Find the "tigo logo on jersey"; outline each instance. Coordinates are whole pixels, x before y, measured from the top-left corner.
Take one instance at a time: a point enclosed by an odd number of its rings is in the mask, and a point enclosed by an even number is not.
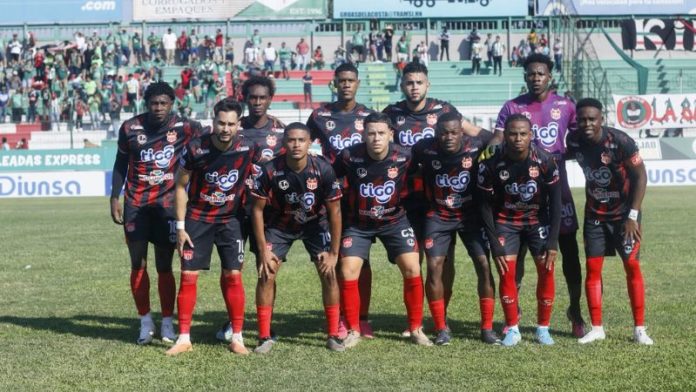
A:
[[[465,191],[468,186],[470,179],[470,173],[467,171],[462,171],[456,176],[450,176],[447,174],[440,174],[436,175],[435,182],[438,187],[443,188],[450,188],[456,192],[461,192]]]
[[[398,168],[394,167],[390,167],[387,172],[387,174],[388,178],[393,179],[395,179],[397,176],[398,178]]]
[[[584,168],[583,171],[588,182],[594,182],[598,185],[602,187],[606,187],[610,184],[612,177],[612,173],[607,167],[603,166],[597,170],[593,170],[588,167]]]
[[[514,183],[508,184],[504,187],[507,193],[513,195],[519,195],[521,200],[525,202],[531,200],[536,193],[538,189],[537,182],[531,180],[526,183],[522,184]]]
[[[399,143],[403,146],[412,146],[420,140],[426,138],[434,137],[435,133],[433,128],[428,127],[424,129],[421,133],[414,134],[412,130],[406,130],[400,133],[399,134]]]
[[[385,204],[389,202],[391,198],[395,193],[396,189],[396,185],[394,181],[388,181],[381,185],[374,185],[373,183],[361,184],[359,189],[361,197],[369,197],[374,198],[381,204]]]
[[[343,138],[340,134],[329,137],[329,141],[334,148],[338,151],[341,151],[346,148],[358,143],[362,142],[362,135],[359,133],[352,133],[349,137]]]
[[[306,180],[306,185],[307,189],[312,190],[316,190],[318,186],[318,180],[315,178],[310,178]]]
[[[148,162],[155,161],[156,166],[160,168],[168,168],[170,164],[171,160],[175,155],[175,149],[173,145],[168,145],[164,147],[164,149],[159,151],[155,151],[151,148],[146,150],[141,151],[140,157],[142,162]]]
[[[177,132],[173,130],[171,130],[166,133],[166,139],[168,143],[175,143],[177,139]]]
[[[205,176],[207,182],[217,184],[221,190],[226,191],[230,190],[238,180],[239,176],[238,170],[234,169],[225,175],[220,176],[217,171],[210,173],[206,173]]]
[[[551,147],[556,143],[558,135],[558,127],[559,127],[557,122],[549,122],[546,127],[539,127],[535,124],[532,128],[534,134],[534,138],[540,140],[543,146],[547,147]]]

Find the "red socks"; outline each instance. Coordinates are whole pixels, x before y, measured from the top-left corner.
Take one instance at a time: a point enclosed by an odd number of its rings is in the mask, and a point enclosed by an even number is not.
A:
[[[634,326],[644,326],[644,314],[645,310],[644,291],[644,283],[638,259],[635,258],[639,244],[636,242],[636,248],[631,254],[626,262],[624,262],[624,267],[626,274],[627,287],[634,319]]]
[[[429,301],[429,308],[432,316],[436,331],[440,331],[446,327],[445,312],[445,299],[437,299],[439,300]]]
[[[177,299],[178,305],[178,311],[179,329],[181,334],[189,334],[192,320],[192,317],[196,302],[197,288],[197,284],[198,274],[182,273],[181,276],[181,282]]]
[[[257,305],[257,314],[258,326],[259,340],[265,339],[271,337],[270,327],[273,308],[272,306],[265,306]]]
[[[403,283],[403,297],[407,312],[407,316],[409,324],[409,329],[412,331],[422,326],[424,289],[421,276],[409,278],[404,278]],[[444,312],[444,300],[443,302],[443,314]]]
[[[239,333],[243,329],[245,306],[245,293],[241,274],[233,274],[229,275],[221,274],[220,279],[220,285],[223,297],[227,308],[228,316],[232,326],[233,333]]]
[[[585,284],[586,294],[592,326],[602,326],[602,270],[604,258],[600,256],[601,257],[588,257],[586,261],[586,280]]]
[[[173,315],[176,296],[176,285],[173,273],[171,271],[167,272],[158,272],[158,289],[163,318],[164,317],[170,317]]]
[[[339,280],[339,284],[344,308],[344,315],[349,329],[359,332],[360,331],[359,320],[359,314],[361,298],[359,292],[359,280]]]
[[[324,310],[327,324],[327,328],[328,336],[338,336],[339,322],[340,312],[340,308],[339,304],[333,304],[331,305],[324,305]]]
[[[368,317],[371,298],[372,280],[372,271],[370,265],[364,262],[358,280],[358,284],[360,299],[360,319],[367,319]]]
[[[537,312],[537,322],[539,326],[548,327],[550,323],[551,314],[555,295],[554,266],[549,270],[546,269],[545,263],[541,262],[535,262],[537,273],[537,285],[536,294],[538,303]]]
[[[499,290],[501,302],[505,318],[506,326],[512,326],[517,325],[519,321],[518,312],[518,293],[515,279],[516,271],[516,258],[506,260],[508,270],[505,274],[500,276],[501,281],[500,283]]]
[[[493,326],[493,316],[494,312],[495,302],[494,298],[480,298],[479,302],[481,317],[481,330],[492,330]]]
[[[146,267],[141,269],[131,269],[130,282],[131,290],[136,306],[139,315],[142,316],[150,312],[150,305],[149,290],[150,288],[149,277]]]

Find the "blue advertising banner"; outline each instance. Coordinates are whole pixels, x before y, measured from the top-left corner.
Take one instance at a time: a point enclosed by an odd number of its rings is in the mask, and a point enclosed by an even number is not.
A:
[[[0,24],[46,23],[78,23],[124,21],[130,20],[130,15],[124,15],[124,3],[129,0],[1,0]]]
[[[528,15],[528,0],[382,0],[378,1],[370,0],[334,0],[333,15],[334,19],[415,18],[445,18],[524,16]]]
[[[593,16],[612,15],[677,15],[696,14],[696,2],[693,0],[538,0],[537,15],[589,15]]]

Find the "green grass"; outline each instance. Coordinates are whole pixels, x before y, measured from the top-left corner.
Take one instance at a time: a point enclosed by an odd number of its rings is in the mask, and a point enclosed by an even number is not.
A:
[[[401,280],[397,269],[387,263],[381,245],[373,248],[374,283],[372,317],[376,338],[342,354],[325,351],[319,281],[300,244],[296,244],[280,274],[273,327],[282,338],[269,356],[237,357],[214,339],[214,333],[226,316],[218,284],[218,261],[215,255],[212,271],[201,276],[192,332],[195,351],[175,358],[165,357],[163,343],[141,348],[134,344],[138,326],[128,284],[129,263],[121,229],[110,222],[106,198],[0,200],[0,240],[3,256],[0,260],[0,391],[51,390],[421,390],[696,390],[696,373],[692,365],[696,349],[694,322],[696,307],[692,290],[696,277],[692,220],[696,213],[693,188],[650,188],[644,204],[644,243],[641,250],[647,294],[647,325],[657,345],[643,348],[630,342],[632,326],[623,270],[618,258],[609,258],[604,266],[606,342],[580,347],[572,337],[564,313],[568,299],[560,268],[556,274],[557,294],[552,326],[557,345],[543,348],[533,342],[534,276],[532,263],[526,263],[528,269],[521,298],[523,313],[523,343],[514,349],[486,346],[478,341],[478,309],[473,268],[460,244],[457,250],[457,275],[454,299],[450,308],[450,323],[455,337],[451,346],[426,348],[413,346],[398,336],[405,325],[405,312],[401,299]],[[244,274],[247,297],[246,339],[248,347],[255,344],[254,268],[247,268]],[[496,305],[496,329],[501,329],[502,310]],[[152,307],[159,310],[155,287],[153,278]],[[578,202],[585,201],[580,192],[576,192]]]

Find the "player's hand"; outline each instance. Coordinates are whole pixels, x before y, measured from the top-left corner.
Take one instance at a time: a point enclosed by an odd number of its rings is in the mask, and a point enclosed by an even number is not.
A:
[[[550,271],[552,269],[557,257],[558,251],[553,249],[548,249],[542,256],[542,261],[544,262],[546,270]]]
[[[505,256],[494,256],[493,258],[495,261],[498,270],[501,275],[505,275],[509,270]]]
[[[272,251],[266,250],[261,253],[261,260],[258,271],[259,277],[263,280],[267,280],[273,275],[274,275],[280,262],[278,258]]]
[[[110,201],[111,216],[114,223],[121,225],[123,224],[123,209],[121,204],[120,203],[118,198],[111,198]]]
[[[321,252],[318,256],[318,269],[322,275],[328,277],[335,273],[335,268],[337,264],[338,254],[331,252]]]
[[[186,231],[184,230],[177,230],[177,249],[180,257],[184,256],[183,255],[184,245],[188,244],[190,248],[194,248],[194,246],[190,237]]]
[[[628,243],[640,242],[642,237],[640,226],[638,222],[631,219],[627,219],[624,223],[624,241]]]

